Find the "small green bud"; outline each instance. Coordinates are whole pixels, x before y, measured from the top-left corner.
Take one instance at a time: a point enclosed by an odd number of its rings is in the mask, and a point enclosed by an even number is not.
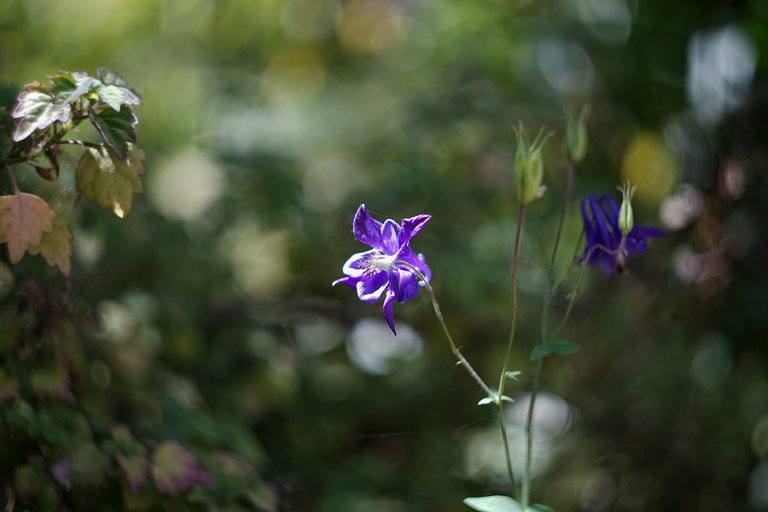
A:
[[[514,168],[514,172],[516,191],[517,197],[521,204],[527,204],[540,197],[544,166],[543,164],[542,149],[550,134],[544,135],[543,129],[539,133],[531,145],[528,145],[525,131],[521,125],[516,132],[518,143],[515,159]]]
[[[621,191],[623,197],[619,212],[618,224],[621,232],[626,235],[633,229],[633,212],[631,202],[633,196],[637,188],[626,181],[623,186],[617,186],[617,189]]]
[[[575,163],[581,162],[586,154],[587,146],[587,131],[586,124],[590,113],[589,108],[585,105],[576,119],[571,111],[566,111],[567,122],[566,127],[566,140],[568,157]]]

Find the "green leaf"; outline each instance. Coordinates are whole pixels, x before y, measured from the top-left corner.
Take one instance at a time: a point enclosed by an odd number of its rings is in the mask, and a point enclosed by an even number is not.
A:
[[[116,111],[120,111],[122,105],[131,106],[141,105],[141,98],[131,86],[119,75],[115,72],[105,67],[99,67],[96,74],[100,82],[95,88],[95,92],[98,94],[101,101],[107,104]]]
[[[509,497],[496,495],[494,496],[476,497],[466,498],[463,502],[472,509],[481,512],[523,512],[520,503]]]
[[[50,90],[54,97],[57,104],[70,105],[89,92],[97,82],[94,78],[83,72],[71,72],[61,71],[50,77],[52,83],[50,87]]]
[[[494,404],[498,401],[493,397],[486,397],[482,399],[476,404],[479,406]]]
[[[519,376],[523,373],[520,371],[509,371],[506,373],[506,377],[510,379],[515,381],[519,381]]]
[[[103,146],[99,148],[88,148],[79,161],[76,173],[77,189],[83,194],[86,199],[94,201],[103,207],[112,209],[117,216],[122,218],[130,212],[134,193],[140,193],[144,190],[140,177],[144,173],[143,152],[136,146],[129,144],[127,155],[127,165],[123,165],[114,154]]]
[[[115,154],[123,165],[127,165],[127,154],[129,147],[129,143],[136,143],[136,126],[139,120],[128,106],[120,110],[106,109],[100,112],[97,112],[89,107],[88,112],[88,117],[99,133],[103,141]]]
[[[93,78],[83,73],[60,72],[51,77],[51,86],[46,86],[39,82],[29,83],[18,97],[17,104],[12,112],[12,117],[17,120],[17,126],[12,138],[16,142],[26,139],[34,130],[44,130],[56,121],[66,124],[72,120],[72,111],[71,104],[87,93],[95,82]]]
[[[551,341],[538,345],[532,350],[531,359],[533,361],[544,358],[551,354],[568,355],[578,352],[580,348],[577,344],[565,341]]]
[[[12,117],[17,120],[17,126],[12,138],[16,142],[23,140],[37,129],[44,129],[57,120],[69,120],[70,108],[63,109],[53,104],[53,96],[47,93],[45,87],[38,82],[28,85],[18,98],[16,106],[12,112]]]

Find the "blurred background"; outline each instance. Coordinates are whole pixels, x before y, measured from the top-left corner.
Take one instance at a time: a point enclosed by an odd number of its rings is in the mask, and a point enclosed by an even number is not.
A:
[[[452,357],[425,295],[395,309],[398,337],[389,333],[378,306],[361,303],[347,287],[331,287],[348,255],[367,249],[351,237],[351,217],[362,202],[381,220],[431,213],[430,225],[412,242],[433,269],[433,284],[454,337],[481,374],[491,383],[500,370],[510,315],[509,262],[518,208],[511,188],[516,126],[522,121],[531,133],[543,127],[555,134],[545,149],[547,193],[529,209],[521,254],[519,327],[512,367],[524,373],[508,392],[518,400],[507,409],[516,469],[523,465],[520,436],[549,260],[565,186],[564,111],[591,105],[588,158],[577,168],[574,204],[560,251],[558,276],[572,282],[572,260],[582,227],[576,201],[587,194],[612,194],[623,179],[636,183],[635,220],[668,231],[619,278],[589,272],[563,338],[582,346],[574,357],[548,359],[536,420],[534,500],[564,511],[768,511],[768,239],[768,3],[761,0],[724,1],[598,0],[0,0],[0,79],[11,102],[19,87],[61,69],[92,73],[101,65],[117,70],[141,95],[139,143],[146,153],[145,191],[123,221],[85,201],[72,209],[74,265],[68,281],[35,256],[11,267],[2,249],[0,320],[1,384],[16,372],[40,372],[53,383],[3,394],[1,477],[6,501],[15,487],[18,508],[116,510],[261,510],[343,512],[461,511],[463,497],[509,493],[493,409],[475,406],[482,395]],[[147,487],[133,496],[104,442],[119,423],[148,447],[172,438],[190,449],[212,475],[217,454],[231,454],[251,472],[230,493],[204,485],[171,498]],[[75,186],[72,157],[58,179],[62,198]],[[20,492],[20,466],[39,476],[34,492]],[[19,177],[24,190],[48,187],[31,171]],[[58,460],[72,465],[65,487],[52,465]],[[565,297],[556,298],[554,316],[562,315]],[[3,172],[0,188],[11,190]]]

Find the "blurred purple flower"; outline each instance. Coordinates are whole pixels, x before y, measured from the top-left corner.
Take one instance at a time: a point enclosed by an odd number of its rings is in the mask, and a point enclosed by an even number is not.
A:
[[[71,485],[71,462],[69,458],[62,459],[51,467],[51,474],[56,482],[65,489],[69,489]]]
[[[353,234],[357,240],[370,246],[371,250],[352,255],[343,266],[343,272],[346,276],[333,282],[333,286],[342,283],[356,289],[359,299],[365,302],[376,303],[384,293],[383,311],[384,316],[391,330],[396,334],[393,317],[393,301],[404,303],[414,298],[418,293],[420,283],[414,269],[421,273],[428,282],[431,277],[431,271],[425,262],[423,254],[415,254],[410,246],[410,240],[421,231],[432,216],[423,214],[404,219],[400,225],[388,218],[383,224],[372,218],[362,203],[356,213],[353,223]]]
[[[176,441],[163,441],[155,450],[152,463],[152,473],[157,489],[166,495],[175,496],[181,492],[188,490],[197,485],[211,486],[213,482],[211,478],[199,465],[197,460],[191,452]]]
[[[619,207],[613,198],[607,194],[599,198],[591,195],[581,201],[581,210],[586,238],[586,242],[583,254],[576,262],[580,264],[585,262],[592,267],[599,265],[600,270],[607,275],[613,275],[623,270],[628,262],[629,255],[643,253],[647,247],[648,239],[664,236],[664,232],[656,227],[634,225],[625,235],[619,227]]]

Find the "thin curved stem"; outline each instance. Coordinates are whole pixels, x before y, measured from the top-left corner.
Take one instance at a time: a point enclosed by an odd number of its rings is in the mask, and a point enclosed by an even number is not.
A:
[[[573,190],[573,182],[575,169],[573,160],[569,158],[566,167],[566,186],[564,199],[548,271],[547,288],[542,310],[539,344],[543,344],[547,340],[549,324],[549,316],[552,297],[555,289],[555,267],[557,255],[566,219],[571,207],[571,198]],[[533,439],[532,427],[535,402],[539,388],[544,358],[537,360],[533,378],[533,382],[527,410],[525,428],[526,451],[524,471],[521,486],[521,502],[523,510],[527,510],[530,500],[531,474]]]
[[[567,307],[562,319],[557,328],[553,331],[552,338],[555,339],[557,338],[567,322],[569,318],[576,300],[581,283],[584,275],[585,269],[585,265],[579,265],[580,268],[572,291],[571,292]],[[581,240],[583,237],[584,233],[583,230],[576,248],[575,253],[577,253],[581,244]],[[574,262],[576,259],[575,254],[573,260]]]
[[[550,305],[554,291],[555,270],[556,259],[566,219],[571,207],[571,199],[573,188],[574,162],[569,159],[567,163],[566,174],[566,185],[565,194],[552,253],[548,269],[547,286],[544,303],[542,310],[540,341],[541,343],[546,339],[549,320]]]
[[[12,186],[14,190],[14,193],[18,194],[20,192],[15,175],[15,174],[10,166],[7,162],[3,162],[9,176]]]
[[[408,267],[418,278],[426,289],[432,303],[437,318],[450,345],[452,352],[456,357],[459,364],[463,366],[485,393],[487,397],[495,397],[496,395],[482,379],[463,355],[455,343],[449,331],[441,311],[440,307],[430,283],[419,269],[405,261],[399,260],[398,263]]]
[[[519,252],[527,207],[527,204],[521,204],[520,206],[511,265],[511,286],[512,290],[511,309],[511,321],[510,332],[498,387],[498,397],[497,402],[500,429],[504,448],[505,461],[510,483],[514,489],[515,481],[512,465],[506,426],[504,419],[504,400],[503,400],[505,385],[508,378],[509,365],[514,341],[517,319],[517,273],[519,258]]]
[[[89,141],[75,140],[63,139],[57,142],[58,144],[67,145],[75,145],[83,147],[98,149],[104,146],[103,144],[97,143],[87,142]]]
[[[535,401],[540,384],[540,378],[542,370],[544,357],[537,360],[534,374],[533,385],[529,399],[526,417],[525,429],[526,445],[525,467],[522,481],[521,494],[522,509],[527,510],[530,498],[530,478],[532,462],[532,447],[533,443],[532,426]]]

